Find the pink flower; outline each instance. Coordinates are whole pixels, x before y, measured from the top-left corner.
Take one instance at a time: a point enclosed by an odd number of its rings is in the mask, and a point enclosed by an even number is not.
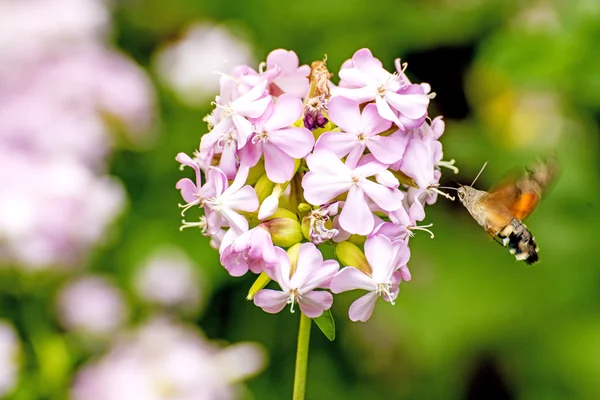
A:
[[[99,276],[87,276],[71,282],[61,291],[58,300],[59,318],[61,323],[66,329],[84,334],[101,336],[113,333],[123,324],[127,313],[123,297],[118,288],[111,281]]]
[[[250,166],[255,166],[262,154],[264,154],[266,174],[269,179],[276,183],[283,183],[290,180],[294,173],[294,159],[301,159],[310,153],[314,144],[314,136],[308,129],[289,126],[299,119],[302,113],[302,101],[298,98],[288,94],[283,94],[277,100],[274,107],[269,107],[263,115],[255,124],[255,134],[252,139],[242,150],[241,159]]]
[[[182,198],[188,203],[180,207],[184,208],[184,211],[193,206],[202,204],[203,198],[201,194],[202,182],[202,178],[198,164],[191,159],[186,153],[177,153],[176,160],[181,164],[180,168],[182,169],[186,166],[191,167],[195,173],[195,182],[187,178],[181,178],[176,184],[176,188],[180,191]]]
[[[378,134],[388,130],[393,123],[380,117],[375,104],[367,104],[361,115],[359,105],[355,101],[342,97],[334,97],[329,104],[329,118],[343,131],[326,132],[320,136],[315,147],[317,150],[326,149],[331,151],[341,158],[351,153],[350,157],[355,158],[357,154],[361,156],[366,147],[381,163],[391,164],[401,159],[405,150],[409,137],[403,132],[397,132],[389,136],[379,136]]]
[[[178,248],[163,246],[153,252],[135,272],[134,281],[134,288],[137,295],[143,300],[151,304],[187,312],[197,311],[204,294],[201,290],[204,282],[200,273],[202,269],[191,260],[187,254]]]
[[[136,330],[117,337],[111,348],[101,357],[84,365],[78,372],[72,385],[69,398],[76,400],[124,400],[137,399],[142,400],[181,399],[223,400],[237,398],[236,394],[240,392],[239,383],[262,370],[265,364],[264,348],[252,343],[240,343],[222,348],[215,343],[209,342],[195,326],[183,326],[166,320],[156,319],[148,322]]]
[[[214,185],[215,195],[204,200],[205,211],[207,215],[209,233],[216,233],[223,226],[229,226],[234,234],[240,234],[248,230],[248,220],[237,212],[239,211],[252,212],[258,210],[259,202],[255,190],[250,186],[245,184],[250,169],[246,166],[241,166],[234,180],[230,187],[224,173],[217,168],[211,167],[209,172],[207,185]]]
[[[220,119],[210,132],[202,137],[201,141],[200,150],[206,150],[218,145],[222,140],[235,139],[237,144],[237,149],[241,149],[246,143],[248,139],[253,132],[253,125],[247,118],[258,118],[263,114],[272,101],[270,96],[265,96],[267,81],[262,79],[248,92],[236,98],[237,86],[231,77],[223,77],[222,80],[225,84],[220,97],[216,105],[220,110]]]
[[[19,373],[21,368],[22,356],[21,345],[19,341],[19,337],[13,326],[5,320],[0,320],[0,396],[7,399],[19,381]]]
[[[410,255],[406,241],[400,241],[392,242],[382,234],[368,238],[365,244],[365,255],[372,271],[370,276],[351,266],[344,268],[337,273],[331,282],[330,287],[332,292],[337,294],[346,291],[358,289],[367,290],[368,293],[356,300],[349,309],[349,316],[352,321],[359,321],[366,322],[371,316],[378,297],[383,297],[387,301],[393,304],[399,292],[399,285],[401,278],[399,268],[406,264]]]
[[[267,69],[271,69],[276,66],[280,68],[280,74],[272,81],[270,92],[274,95],[278,95],[277,91],[290,94],[298,98],[302,98],[306,96],[309,88],[309,84],[308,77],[311,71],[310,66],[306,65],[299,66],[299,59],[295,52],[282,49],[276,49],[269,53],[266,62]]]
[[[331,307],[333,300],[331,293],[324,291],[314,291],[320,287],[326,287],[340,267],[336,260],[324,260],[320,252],[313,243],[305,243],[300,246],[296,268],[290,278],[290,261],[286,252],[280,248],[276,248],[279,259],[279,263],[265,270],[270,277],[280,285],[281,291],[266,289],[259,291],[254,298],[254,303],[268,313],[276,313],[281,311],[287,304],[291,304],[292,312],[294,303],[298,303],[302,313],[311,318],[315,318]]]
[[[376,105],[380,116],[395,123],[403,130],[404,126],[399,117],[405,117],[410,120],[419,120],[426,115],[429,98],[421,88],[421,93],[402,92],[406,85],[406,81],[401,80],[399,76],[390,73],[384,69],[381,62],[373,56],[370,50],[365,48],[357,51],[350,60],[345,63],[339,73],[341,79],[339,88],[332,88],[332,95],[346,97],[361,103],[375,100]]]
[[[385,211],[392,211],[400,208],[403,195],[397,188],[399,184],[397,180],[388,186],[366,179],[372,176],[387,176],[386,171],[387,165],[381,163],[368,155],[362,158],[359,167],[348,162],[344,163],[330,151],[321,150],[308,156],[307,161],[310,171],[304,177],[302,183],[305,199],[312,205],[322,205],[342,194],[349,192],[340,216],[340,226],[348,232],[363,235],[369,234],[373,230],[374,224],[374,217],[366,199],[370,199]],[[392,181],[389,177],[385,179]]]
[[[259,274],[266,268],[274,265],[279,262],[271,237],[270,233],[259,225],[235,238],[232,244],[226,246],[221,253],[220,262],[232,276],[243,276],[249,269],[254,273]]]

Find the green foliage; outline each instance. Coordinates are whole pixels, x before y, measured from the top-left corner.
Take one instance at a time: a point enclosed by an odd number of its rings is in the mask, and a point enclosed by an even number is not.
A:
[[[335,341],[335,321],[332,315],[330,310],[326,310],[321,316],[313,319],[316,324],[325,336],[331,341]]]

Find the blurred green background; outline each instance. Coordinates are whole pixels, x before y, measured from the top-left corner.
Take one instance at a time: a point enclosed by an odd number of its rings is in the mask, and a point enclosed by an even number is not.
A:
[[[270,358],[266,370],[248,383],[248,398],[275,400],[291,397],[298,314],[269,315],[244,299],[253,277],[231,278],[219,264],[218,255],[195,229],[179,232],[179,194],[173,187],[182,175],[173,157],[180,151],[192,153],[206,129],[202,119],[210,110],[210,96],[199,106],[186,105],[158,78],[152,65],[158,48],[177,39],[184,29],[194,22],[220,24],[249,46],[256,60],[263,60],[273,48],[296,50],[303,65],[326,56],[332,73],[358,49],[368,46],[390,71],[397,56],[408,62],[407,74],[417,82],[429,82],[437,95],[430,109],[430,116],[444,115],[446,130],[443,136],[445,159],[456,159],[459,175],[444,170],[443,185],[469,184],[486,160],[489,164],[475,186],[487,190],[510,169],[529,165],[535,158],[557,151],[562,171],[556,186],[526,223],[539,242],[541,263],[529,268],[492,241],[459,204],[442,198],[427,213],[426,223],[433,223],[434,239],[418,234],[410,241],[412,281],[403,283],[396,306],[381,302],[369,323],[350,323],[346,312],[356,293],[337,296],[332,310],[337,324],[337,340],[330,342],[314,328],[309,363],[307,398],[462,399],[600,399],[600,270],[597,259],[600,195],[598,128],[600,121],[600,3],[594,0],[556,1],[493,1],[469,0],[282,2],[273,0],[210,2],[191,0],[132,0],[115,5],[112,42],[152,73],[159,90],[159,136],[153,148],[143,151],[119,150],[112,155],[110,172],[122,180],[129,197],[129,208],[119,220],[109,244],[97,250],[89,270],[109,274],[129,294],[132,272],[152,250],[169,243],[183,248],[199,265],[205,299],[202,311],[191,317],[210,338],[232,342],[255,341],[265,345]],[[70,374],[85,360],[84,352],[71,340],[62,341],[51,302],[62,277],[23,277],[7,272],[1,282],[0,311],[18,327],[24,347],[23,376],[13,398],[60,398],[66,396]],[[127,293],[134,321],[143,319],[148,310]]]

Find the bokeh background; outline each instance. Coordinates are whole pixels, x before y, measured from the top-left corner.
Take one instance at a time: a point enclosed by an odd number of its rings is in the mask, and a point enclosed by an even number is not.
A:
[[[540,245],[541,263],[529,268],[492,241],[459,204],[442,198],[428,210],[426,222],[434,224],[435,239],[419,234],[411,240],[413,281],[403,283],[396,306],[380,303],[369,323],[350,323],[346,310],[356,294],[339,295],[332,309],[337,325],[337,339],[331,343],[315,328],[312,334],[307,398],[470,399],[600,399],[600,266],[597,259],[600,197],[598,125],[600,121],[600,2],[593,0],[556,1],[466,0],[283,2],[272,0],[241,1],[153,0],[0,0],[0,395],[10,399],[175,399],[182,389],[199,399],[230,398],[278,400],[291,397],[298,314],[268,315],[244,299],[253,277],[231,278],[218,263],[218,255],[197,230],[180,231],[179,196],[173,185],[182,176],[174,157],[180,151],[191,153],[207,129],[203,120],[218,89],[218,72],[244,62],[256,66],[274,48],[294,49],[304,65],[326,57],[332,73],[359,48],[368,47],[392,71],[395,57],[409,63],[407,73],[416,82],[429,82],[436,93],[429,115],[444,115],[447,129],[442,139],[446,159],[455,159],[461,173],[444,172],[443,184],[469,183],[487,160],[489,165],[475,186],[488,189],[508,171],[556,151],[561,167],[560,179],[527,223]],[[206,370],[206,382],[194,382],[188,371]]]

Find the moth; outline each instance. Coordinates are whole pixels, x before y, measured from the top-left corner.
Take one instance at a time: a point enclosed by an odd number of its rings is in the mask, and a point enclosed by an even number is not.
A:
[[[547,159],[538,161],[529,168],[520,176],[506,179],[489,192],[478,190],[472,187],[475,182],[485,167],[485,164],[470,186],[461,186],[456,190],[460,201],[473,217],[484,229],[504,246],[515,256],[517,260],[522,260],[531,265],[537,262],[539,249],[532,234],[522,221],[534,211],[540,201],[542,194],[556,177],[558,169],[556,158],[552,157]]]

